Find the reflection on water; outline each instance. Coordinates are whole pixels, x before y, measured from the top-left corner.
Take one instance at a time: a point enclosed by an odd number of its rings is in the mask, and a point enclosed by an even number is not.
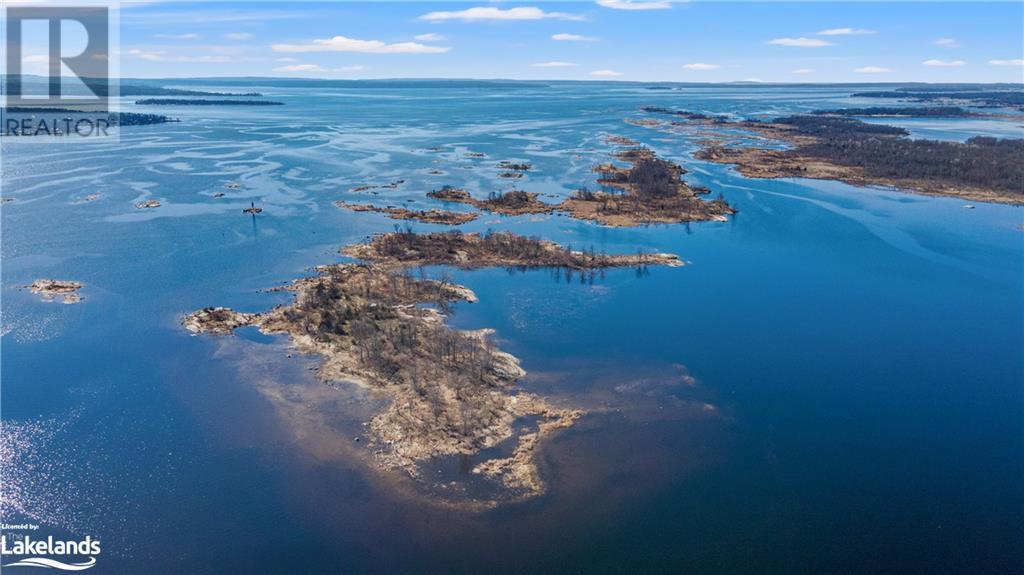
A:
[[[529,391],[573,390],[552,400],[585,407],[587,415],[572,428],[558,432],[539,454],[542,474],[550,490],[538,499],[494,508],[473,497],[489,492],[479,485],[480,479],[465,474],[473,464],[455,460],[425,466],[423,480],[413,480],[399,471],[378,469],[364,442],[357,442],[362,426],[382,404],[370,391],[352,384],[327,385],[312,378],[315,359],[289,356],[290,348],[283,344],[257,344],[235,338],[214,340],[217,358],[234,364],[246,386],[268,402],[280,424],[274,433],[283,435],[286,446],[264,437],[284,477],[289,508],[299,517],[360,546],[365,565],[388,565],[390,569],[417,569],[424,553],[441,562],[460,561],[507,571],[520,558],[524,544],[536,553],[556,553],[566,532],[579,537],[630,512],[631,507],[696,471],[712,469],[729,455],[725,431],[730,419],[699,393],[699,383],[679,365],[660,370],[640,369],[625,374],[619,365],[587,366],[575,361],[554,370],[530,375],[522,386]],[[246,427],[246,420],[227,406],[216,416]]]

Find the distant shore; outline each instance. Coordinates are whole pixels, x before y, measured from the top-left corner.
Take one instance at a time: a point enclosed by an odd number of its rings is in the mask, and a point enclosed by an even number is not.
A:
[[[964,143],[907,138],[907,131],[898,127],[867,123],[848,116],[870,114],[870,109],[820,111],[816,114],[784,117],[765,122],[711,117],[661,109],[646,109],[652,113],[669,114],[685,119],[673,123],[682,127],[697,127],[705,131],[702,147],[695,155],[697,159],[735,165],[742,175],[758,178],[779,178],[794,177],[836,180],[859,186],[886,186],[928,195],[956,197],[973,201],[1024,205],[1024,163],[1019,161],[1024,155],[1024,140],[975,137]],[[764,138],[789,144],[788,150],[729,144],[737,136],[726,131],[738,129],[748,131]],[[881,113],[887,113],[890,108],[879,108]]]

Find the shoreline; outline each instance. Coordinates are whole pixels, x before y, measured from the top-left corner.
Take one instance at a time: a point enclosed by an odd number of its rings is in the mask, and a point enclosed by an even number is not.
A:
[[[454,226],[464,224],[475,220],[479,215],[469,212],[455,212],[436,209],[414,210],[392,206],[380,207],[369,204],[358,204],[340,200],[333,202],[336,207],[356,212],[369,212],[385,214],[390,218],[396,220],[412,220],[424,223],[438,224]]]
[[[652,224],[674,224],[705,221],[725,221],[737,211],[721,197],[711,200],[704,200],[700,197],[711,193],[708,189],[689,185],[681,178],[687,171],[679,165],[660,158],[649,148],[637,146],[635,141],[621,136],[609,136],[605,140],[635,147],[615,152],[614,157],[629,164],[628,168],[618,167],[611,163],[600,164],[592,169],[598,174],[597,184],[609,191],[578,190],[560,203],[552,204],[539,200],[539,194],[520,190],[490,194],[486,200],[476,199],[466,190],[449,186],[428,192],[427,197],[443,201],[468,205],[480,210],[507,216],[533,215],[561,212],[575,219],[589,221],[613,227],[634,227]]]
[[[365,243],[344,247],[341,252],[363,261],[319,266],[315,276],[299,279],[280,289],[294,293],[294,301],[260,313],[239,312],[223,307],[209,307],[185,315],[180,322],[192,334],[229,335],[242,326],[255,326],[264,334],[287,334],[298,352],[321,357],[317,378],[325,383],[348,382],[375,391],[390,401],[365,424],[377,466],[384,470],[401,470],[414,479],[422,478],[420,465],[436,457],[475,454],[514,440],[511,455],[491,458],[475,465],[472,472],[502,486],[507,494],[500,501],[528,499],[546,491],[535,457],[551,434],[570,426],[586,413],[582,409],[559,406],[518,387],[518,381],[526,374],[515,357],[497,348],[491,330],[459,331],[446,324],[452,303],[477,301],[472,291],[449,280],[413,276],[411,268],[429,265],[453,265],[470,269],[485,267],[563,267],[581,272],[607,268],[655,265],[682,266],[677,256],[666,254],[610,255],[574,252],[550,242],[508,233],[480,234],[398,232],[375,236]],[[517,425],[524,417],[538,419],[517,432]]]
[[[44,279],[37,279],[33,283],[22,287],[29,290],[31,293],[39,295],[45,301],[50,302],[60,298],[62,304],[77,304],[84,300],[77,292],[84,288],[84,284],[76,281],[68,280]]]
[[[1011,157],[1024,151],[1024,144],[1019,140],[976,137],[965,143],[908,139],[906,130],[891,126],[872,124],[827,111],[775,119],[771,121],[738,120],[659,108],[644,108],[648,112],[674,115],[686,119],[672,122],[674,126],[702,128],[704,137],[697,142],[702,148],[692,155],[698,160],[734,165],[740,174],[753,178],[804,178],[839,181],[859,187],[880,186],[923,195],[950,197],[979,202],[1024,205],[1024,194],[1007,183],[1024,178],[1024,170],[1007,161],[1003,172],[995,175],[984,167],[1001,156]],[[720,130],[745,130],[765,139],[788,144],[788,149],[768,149],[745,144],[733,145],[737,137]],[[892,160],[897,158],[907,158],[899,163]],[[986,186],[980,182],[993,182]]]

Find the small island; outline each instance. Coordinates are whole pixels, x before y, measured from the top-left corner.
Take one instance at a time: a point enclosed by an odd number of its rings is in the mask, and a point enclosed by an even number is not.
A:
[[[371,212],[387,214],[390,218],[398,220],[413,220],[425,223],[448,225],[459,225],[467,223],[477,218],[477,214],[466,212],[455,212],[436,209],[420,210],[412,210],[393,206],[381,207],[365,204],[358,204],[341,201],[335,201],[335,206],[357,212]]]
[[[81,204],[88,203],[96,201],[100,198],[100,193],[91,193],[86,195],[71,202],[73,204]]]
[[[606,135],[604,139],[606,143],[622,146],[628,146],[633,147],[641,145],[639,142],[631,138],[619,135]]]
[[[473,466],[473,473],[495,479],[509,491],[508,499],[528,498],[544,492],[545,486],[536,463],[536,453],[548,436],[573,424],[584,411],[559,405],[519,389],[515,382],[525,374],[516,358],[498,349],[489,330],[458,331],[445,323],[451,304],[457,301],[476,301],[471,290],[448,281],[414,277],[409,268],[437,264],[465,267],[566,267],[583,269],[654,264],[679,265],[678,257],[667,254],[611,256],[574,252],[551,242],[504,233],[480,235],[454,232],[423,234],[406,231],[372,237],[367,243],[346,247],[343,252],[364,261],[318,267],[316,276],[298,280],[285,289],[295,294],[292,302],[261,313],[244,313],[221,307],[206,308],[187,315],[181,322],[191,333],[228,334],[242,326],[256,326],[266,334],[288,334],[299,351],[323,357],[317,376],[327,382],[347,381],[373,389],[391,400],[367,425],[370,452],[382,469],[403,470],[414,478],[421,478],[420,464],[432,458],[461,455],[470,456],[513,439],[512,455],[487,459]],[[525,420],[531,423],[519,432],[514,424]]]
[[[558,209],[558,205],[544,203],[538,200],[538,194],[518,190],[514,190],[502,193],[491,192],[485,200],[473,198],[468,191],[449,186],[445,186],[437,190],[433,190],[427,193],[428,197],[448,202],[466,204],[482,210],[500,214],[513,216],[517,215],[550,213]]]
[[[532,165],[528,162],[516,162],[506,160],[499,162],[498,167],[503,170],[524,172],[532,169]]]
[[[704,200],[700,197],[711,192],[707,188],[692,186],[681,179],[686,170],[677,164],[657,157],[653,150],[643,147],[627,149],[616,154],[617,158],[632,165],[626,169],[607,163],[594,168],[599,175],[598,183],[606,189],[622,191],[601,191],[579,190],[560,205],[575,218],[590,220],[615,227],[626,227],[656,223],[680,223],[700,221],[725,221],[737,211],[720,196],[713,200]]]
[[[497,232],[488,234],[462,233],[457,231],[420,234],[407,231],[374,236],[369,242],[346,247],[341,251],[346,255],[387,267],[415,267],[431,265],[447,265],[467,269],[487,267],[526,268],[560,268],[575,271],[588,271],[616,267],[642,267],[652,265],[679,266],[684,265],[677,256],[665,253],[614,255],[570,250],[552,242],[505,232]]]
[[[33,293],[39,295],[46,301],[52,301],[60,297],[62,303],[67,304],[74,304],[79,303],[83,300],[76,292],[85,286],[81,283],[76,281],[48,279],[37,279],[31,284],[25,287]]]
[[[678,116],[690,120],[694,120],[720,122],[728,122],[730,117],[722,115],[713,115],[685,110],[679,110],[655,106],[645,106],[640,109],[645,112]]]
[[[384,184],[365,184],[350,189],[349,191],[355,193],[377,189],[396,189],[400,186],[405,183],[405,179],[400,179]]]

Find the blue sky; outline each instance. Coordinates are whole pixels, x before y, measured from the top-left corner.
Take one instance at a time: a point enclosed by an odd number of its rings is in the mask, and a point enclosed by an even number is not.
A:
[[[355,78],[430,77],[535,79],[608,79],[654,81],[874,82],[879,81],[979,82],[1024,80],[1024,4],[1019,2],[985,3],[688,2],[601,0],[597,2],[334,2],[308,3],[236,2],[218,3],[150,2],[135,6],[124,4],[121,12],[120,65],[122,77],[221,76],[244,75]]]

